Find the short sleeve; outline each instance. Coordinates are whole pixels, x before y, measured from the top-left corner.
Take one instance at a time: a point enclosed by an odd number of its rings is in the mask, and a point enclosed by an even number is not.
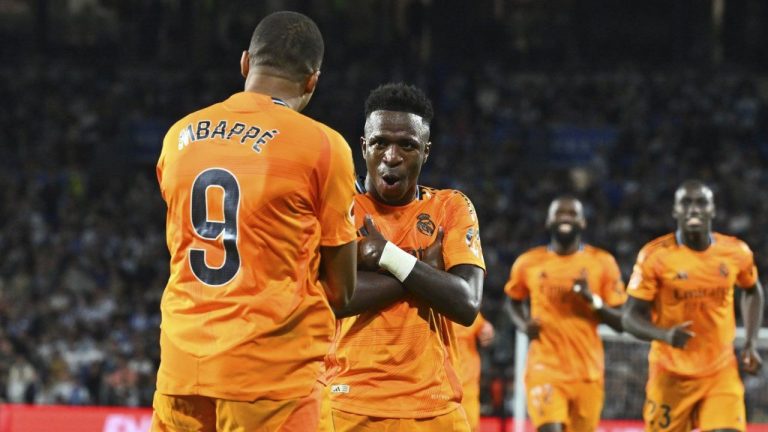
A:
[[[750,288],[756,285],[758,276],[756,267],[754,263],[754,257],[753,253],[747,244],[743,241],[739,241],[738,262],[738,272],[736,280],[737,285],[742,288]]]
[[[613,307],[619,306],[626,302],[627,295],[618,265],[614,257],[609,254],[605,253],[602,258],[602,262],[604,267],[603,272],[603,278],[600,291],[600,296],[607,305]]]
[[[184,144],[190,142],[183,139],[188,139],[179,133],[180,128],[179,127],[180,122],[176,122],[168,131],[164,137],[162,144],[161,151],[156,166],[156,174],[161,194],[164,200],[167,202],[166,193],[166,188],[163,182],[167,157],[170,150],[174,146],[180,149]]]
[[[509,278],[504,287],[504,291],[508,296],[514,300],[523,300],[529,297],[530,293],[525,281],[525,262],[524,255],[519,257],[512,265]]]
[[[320,195],[319,212],[319,219],[321,227],[321,246],[337,246],[351,242],[356,238],[353,215],[354,195],[354,166],[350,147],[338,133],[331,131],[327,133],[329,144],[327,155],[328,159],[325,171],[320,173],[321,182],[324,178],[323,187]]]
[[[653,264],[653,260],[649,258],[647,249],[643,248],[638,255],[637,260],[633,268],[633,272],[630,278],[627,290],[627,295],[646,301],[651,301],[655,299],[658,291],[659,285]]]
[[[446,270],[460,264],[470,264],[485,269],[485,265],[481,247],[479,226],[474,207],[468,198],[458,191],[454,191],[446,206],[446,226],[444,227],[443,252]]]

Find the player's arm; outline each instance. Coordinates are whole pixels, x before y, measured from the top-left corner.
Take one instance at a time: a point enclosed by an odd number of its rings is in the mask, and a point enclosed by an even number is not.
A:
[[[427,302],[440,313],[455,322],[468,327],[472,325],[479,311],[484,277],[484,270],[477,266],[469,264],[459,264],[446,271],[440,270],[429,265],[419,260],[403,283],[405,288]]]
[[[428,303],[440,313],[458,324],[469,326],[473,323],[479,311],[484,275],[483,269],[474,265],[466,264],[458,264],[447,271],[441,270],[437,259],[431,265],[428,261],[421,261],[386,240],[375,226],[369,214],[364,220],[366,235],[359,243],[359,256],[362,268],[371,270],[384,269],[394,276],[406,290]],[[435,242],[425,251],[425,255],[433,255],[442,250],[442,229],[440,229]]]
[[[622,317],[622,312],[621,307],[611,307],[603,305],[603,306],[595,309],[596,313],[600,319],[601,322],[606,324],[619,333],[623,332]]]
[[[613,307],[606,305],[601,297],[591,292],[586,278],[581,278],[574,281],[573,290],[576,293],[586,302],[599,318],[601,322],[606,324],[619,333],[623,332],[622,317],[622,312],[621,307]]]
[[[357,271],[357,283],[351,300],[345,307],[339,308],[334,310],[337,318],[343,318],[353,316],[368,311],[377,311],[387,307],[396,301],[402,298],[405,292],[403,285],[396,279],[392,275],[370,271],[361,271]]]
[[[625,306],[625,310],[622,319],[623,329],[628,332],[641,339],[647,341],[658,340],[678,348],[684,348],[690,338],[696,335],[687,328],[691,325],[690,320],[667,329],[661,328],[653,324],[650,319],[652,302],[630,296]]]
[[[536,320],[531,319],[528,305],[525,301],[521,300],[512,299],[508,297],[505,301],[504,310],[507,314],[512,322],[519,331],[526,334],[531,340],[539,338],[541,327],[540,323]]]
[[[746,342],[741,356],[741,360],[744,367],[745,371],[751,374],[756,374],[762,366],[762,360],[757,350],[757,338],[759,329],[763,319],[764,303],[764,295],[762,286],[758,280],[753,287],[742,290],[741,303],[741,308],[746,335]]]
[[[321,246],[320,251],[321,255],[320,270],[320,281],[327,296],[330,305],[334,310],[344,308],[350,301],[353,296],[356,284],[357,274],[355,270],[357,265],[357,249],[356,240],[339,246]]]

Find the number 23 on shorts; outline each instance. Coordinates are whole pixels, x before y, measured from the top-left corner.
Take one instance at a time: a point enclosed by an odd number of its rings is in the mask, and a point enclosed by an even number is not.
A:
[[[672,422],[671,411],[671,407],[667,404],[659,404],[652,400],[646,400],[645,412],[644,417],[647,425],[650,430],[658,430],[668,428]]]

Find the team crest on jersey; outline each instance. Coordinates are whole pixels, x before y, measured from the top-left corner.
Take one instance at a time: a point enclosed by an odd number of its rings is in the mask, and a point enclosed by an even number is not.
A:
[[[686,271],[682,270],[681,270],[677,272],[674,279],[677,280],[688,280],[688,276]]]
[[[729,270],[726,264],[724,263],[720,263],[719,270],[721,276],[727,278],[729,275]]]
[[[435,229],[435,223],[431,220],[431,216],[426,213],[422,213],[417,216],[417,220],[416,227],[418,231],[425,235],[430,236],[434,233]]]

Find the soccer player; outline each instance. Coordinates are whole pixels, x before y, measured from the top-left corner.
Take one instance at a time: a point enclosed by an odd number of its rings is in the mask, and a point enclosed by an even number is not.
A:
[[[170,277],[162,299],[161,356],[154,402],[153,430],[213,431],[245,430],[316,431],[323,387],[317,383],[334,333],[335,319],[331,307],[343,308],[356,285],[356,233],[350,213],[354,198],[354,173],[350,147],[336,131],[299,113],[307,105],[317,85],[324,47],[322,37],[313,20],[294,12],[277,12],[264,18],[254,30],[249,49],[242,54],[240,68],[245,80],[245,91],[180,119],[167,133],[156,170],[162,195],[167,204],[167,242],[171,257]]]
[[[579,200],[569,196],[563,196],[552,201],[548,210],[546,226],[550,233],[549,245],[534,248],[524,253],[514,263],[504,291],[510,298],[505,307],[517,329],[528,335],[531,341],[527,361],[525,377],[528,413],[538,432],[573,431],[593,431],[597,429],[604,400],[604,356],[602,343],[596,328],[602,322],[621,332],[621,314],[619,308],[625,301],[626,295],[618,266],[612,255],[605,251],[582,242],[582,233],[586,226],[583,205]],[[530,313],[524,302],[530,299]]]
[[[463,392],[462,405],[466,413],[472,432],[479,431],[480,411],[480,394],[481,358],[477,346],[486,347],[494,341],[494,327],[479,313],[476,320],[469,328],[454,323],[454,331],[458,340],[459,362],[458,372],[462,383]]]
[[[386,84],[372,91],[366,100],[364,135],[360,141],[367,169],[366,179],[359,181],[354,210],[357,227],[361,233],[358,246],[358,284],[350,304],[337,312],[339,317],[347,317],[337,323],[336,349],[329,357],[329,372],[335,376],[330,387],[333,424],[337,432],[368,430],[419,431],[468,431],[469,427],[461,403],[461,383],[455,369],[456,341],[451,320],[467,327],[475,320],[479,309],[484,273],[477,216],[469,199],[459,191],[433,189],[418,184],[419,174],[431,151],[430,126],[433,115],[432,104],[421,90],[404,84]]]
[[[649,372],[643,416],[647,431],[689,431],[696,427],[703,431],[745,430],[746,425],[743,384],[739,378],[737,360],[734,354],[735,319],[733,306],[734,286],[742,288],[741,308],[746,332],[746,342],[740,357],[745,372],[756,374],[762,362],[757,350],[756,338],[762,318],[763,294],[754,263],[753,254],[747,245],[739,239],[713,232],[711,226],[715,213],[713,191],[700,181],[687,180],[677,189],[674,200],[673,215],[677,221],[677,230],[650,242],[640,250],[628,288],[629,298],[623,320],[625,330],[642,339],[652,341],[649,356]]]

